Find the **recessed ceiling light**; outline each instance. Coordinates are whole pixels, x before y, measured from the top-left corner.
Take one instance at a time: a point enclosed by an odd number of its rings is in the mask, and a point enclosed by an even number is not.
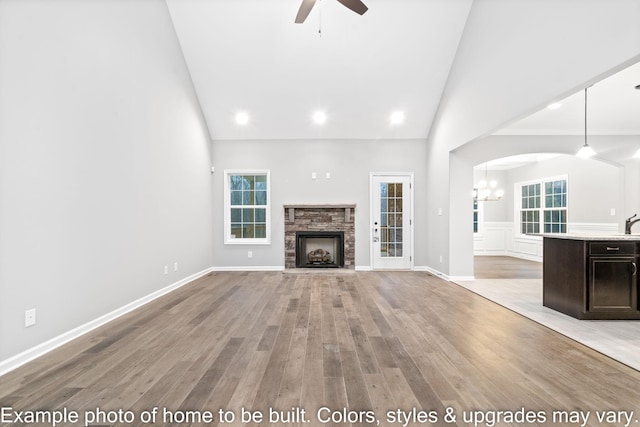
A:
[[[398,125],[403,123],[405,119],[405,115],[404,112],[400,111],[396,111],[392,113],[390,117],[390,121],[391,125]]]
[[[320,125],[325,123],[327,119],[327,116],[325,112],[323,111],[317,111],[313,114],[312,118],[315,123]]]
[[[236,113],[235,118],[236,123],[243,126],[248,124],[250,119],[250,118],[247,112],[242,111]]]
[[[552,103],[547,106],[547,109],[553,110],[558,109],[563,105],[560,103]]]

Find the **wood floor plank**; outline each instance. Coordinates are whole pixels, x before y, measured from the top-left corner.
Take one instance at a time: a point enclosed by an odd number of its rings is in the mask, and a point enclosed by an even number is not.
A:
[[[287,357],[285,369],[281,383],[278,398],[290,401],[295,401],[299,402],[301,398],[305,361],[305,357],[307,336],[307,332],[306,328],[294,328]]]
[[[322,361],[321,359],[311,358],[306,358],[305,362],[304,375],[302,387],[301,406],[305,408],[311,415],[316,414],[321,407],[326,404],[324,398],[324,379]],[[319,425],[315,416],[310,418],[312,425]]]

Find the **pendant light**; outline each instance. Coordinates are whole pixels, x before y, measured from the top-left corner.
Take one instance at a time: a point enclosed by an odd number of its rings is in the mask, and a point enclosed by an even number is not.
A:
[[[581,148],[576,155],[581,158],[589,158],[595,155],[597,153],[588,145],[587,138],[587,88],[584,89],[585,95],[585,106],[584,110],[585,114],[584,123],[584,144]]]

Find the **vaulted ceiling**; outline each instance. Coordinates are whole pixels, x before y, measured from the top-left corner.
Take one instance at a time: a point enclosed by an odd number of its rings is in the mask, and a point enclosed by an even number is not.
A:
[[[293,23],[301,0],[168,0],[169,10],[212,136],[216,139],[280,139],[325,138],[366,139],[389,138],[426,138],[440,99],[465,24],[471,0],[364,0],[370,9],[361,17],[334,0],[319,0],[304,24]],[[328,119],[322,127],[314,124],[311,117],[315,110],[325,110]],[[246,111],[250,116],[250,123],[243,127],[236,125],[234,118],[237,111]],[[400,126],[390,125],[390,115],[395,111],[404,111],[406,121]]]
[[[364,0],[370,10],[360,17],[334,0],[319,0],[304,24],[293,23],[301,0],[166,0],[203,111],[213,139],[351,139],[426,138],[438,106],[472,4],[472,0]],[[589,88],[590,130],[596,134],[612,134],[640,135],[640,91],[633,88],[640,83],[640,65],[635,65]],[[545,110],[504,129],[502,134],[582,134],[584,127],[584,94],[577,93],[563,101],[563,106],[557,110]],[[317,109],[325,112],[328,120],[320,127],[310,118]],[[390,124],[390,115],[395,111],[402,111],[406,118],[401,125]],[[237,112],[247,112],[250,123],[240,127],[234,119]]]

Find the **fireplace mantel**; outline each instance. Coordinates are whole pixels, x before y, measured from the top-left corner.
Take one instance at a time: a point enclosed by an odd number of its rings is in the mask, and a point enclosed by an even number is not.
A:
[[[345,222],[349,222],[351,218],[352,211],[356,209],[356,204],[285,204],[284,207],[288,213],[290,221],[294,222],[295,214],[295,209],[344,209],[345,215]]]

